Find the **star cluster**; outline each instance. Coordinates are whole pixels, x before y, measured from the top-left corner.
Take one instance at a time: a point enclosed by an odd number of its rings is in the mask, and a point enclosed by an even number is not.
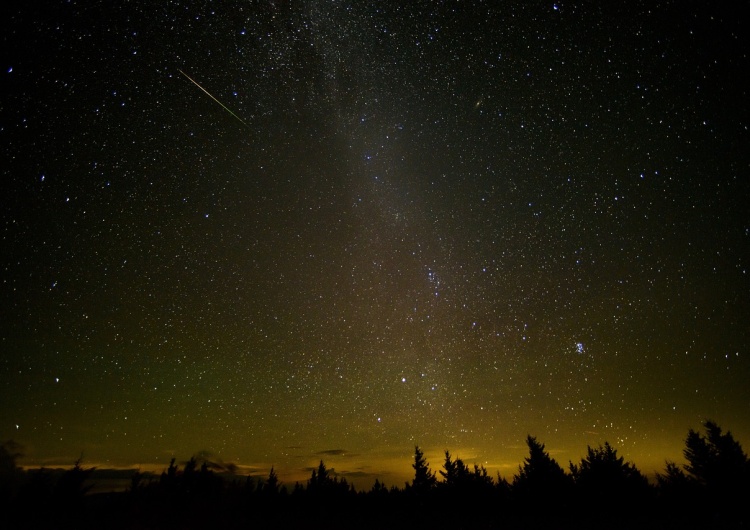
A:
[[[750,441],[749,263],[748,49],[746,20],[730,6],[698,2],[632,2],[606,6],[572,2],[305,2],[126,2],[115,5],[71,1],[4,8],[0,134],[3,163],[0,397],[0,438],[23,442],[29,464],[72,462],[83,451],[89,460],[112,465],[157,464],[206,448],[253,471],[276,466],[289,481],[323,455],[353,477],[399,482],[410,474],[409,456],[417,443],[436,456],[445,448],[508,475],[523,458],[525,434],[536,434],[562,461],[577,460],[588,445],[608,441],[649,473],[679,456],[685,432],[710,417]]]

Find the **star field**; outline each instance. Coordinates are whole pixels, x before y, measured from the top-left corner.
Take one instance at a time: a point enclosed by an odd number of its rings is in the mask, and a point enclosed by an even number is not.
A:
[[[599,6],[573,2],[305,2],[128,2],[115,5],[72,2],[3,7],[0,136],[3,162],[0,396],[0,437],[24,444],[27,465],[72,463],[80,454],[102,466],[157,465],[206,450],[261,475],[273,464],[286,482],[302,478],[323,455],[342,475],[399,484],[411,475],[410,456],[418,443],[437,464],[444,449],[509,477],[523,458],[527,433],[540,437],[560,462],[576,461],[589,445],[609,442],[646,472],[661,470],[665,459],[679,460],[686,430],[711,417],[744,441],[750,440],[749,172],[748,51],[746,20],[733,7],[671,1]]]

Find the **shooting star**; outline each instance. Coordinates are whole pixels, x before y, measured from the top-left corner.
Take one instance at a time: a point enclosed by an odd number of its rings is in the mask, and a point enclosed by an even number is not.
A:
[[[223,108],[236,119],[246,127],[250,130],[250,126],[216,98],[210,93],[205,89],[197,82],[185,73],[185,72],[178,68],[178,71],[185,77],[194,84],[202,91]]]

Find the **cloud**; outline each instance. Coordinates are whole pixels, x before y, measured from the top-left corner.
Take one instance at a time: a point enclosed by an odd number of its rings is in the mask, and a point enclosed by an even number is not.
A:
[[[268,476],[269,468],[250,465],[243,465],[239,464],[241,465],[236,465],[236,470],[234,474],[247,476],[258,477],[263,477]]]
[[[358,456],[358,455],[351,453],[344,449],[328,449],[330,450],[325,450],[315,453],[316,455],[321,456]]]
[[[342,471],[337,473],[338,476],[342,476],[348,478],[364,478],[379,477],[380,475],[373,473],[369,473],[365,471]]]
[[[344,449],[328,449],[330,450],[325,450],[314,453],[317,455],[323,455],[338,456],[347,454],[347,451]]]
[[[229,462],[225,462],[216,455],[206,450],[201,450],[193,456],[199,465],[205,465],[214,472],[235,474],[238,470],[238,466],[236,464]]]

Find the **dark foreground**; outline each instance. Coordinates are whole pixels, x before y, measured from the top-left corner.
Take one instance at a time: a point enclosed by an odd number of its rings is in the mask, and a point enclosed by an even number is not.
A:
[[[14,464],[19,454],[11,441],[0,446],[0,529],[205,529],[301,528],[306,529],[647,529],[737,529],[750,528],[750,461],[738,441],[708,420],[705,436],[690,429],[685,444],[686,465],[668,464],[656,484],[650,484],[633,463],[625,462],[609,444],[591,448],[578,465],[571,462],[567,473],[534,437],[528,435],[529,454],[510,483],[502,477],[492,478],[482,466],[469,467],[446,451],[442,470],[433,472],[419,447],[414,448],[414,479],[402,487],[387,488],[377,481],[369,492],[358,491],[321,462],[304,485],[283,486],[272,468],[265,481],[217,473],[217,464],[192,458],[181,468],[174,462],[158,477],[134,473],[126,492],[91,494],[90,479],[95,469],[84,469],[79,461],[71,470],[56,472],[45,470],[23,471]]]

